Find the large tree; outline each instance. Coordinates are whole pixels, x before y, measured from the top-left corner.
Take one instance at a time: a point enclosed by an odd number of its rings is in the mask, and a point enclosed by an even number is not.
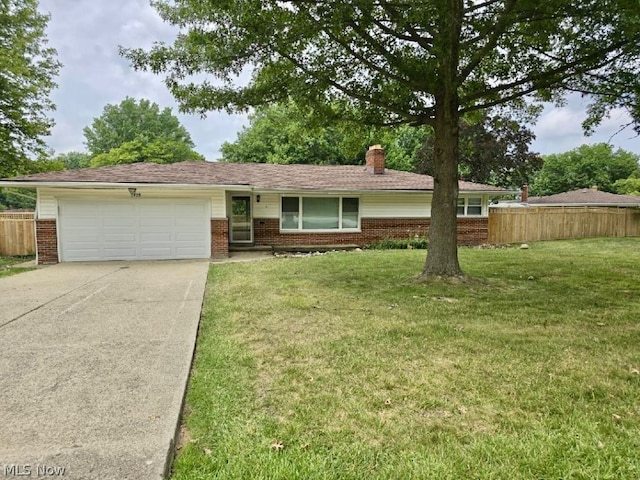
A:
[[[460,150],[459,170],[461,177],[468,181],[489,184],[509,188],[518,188],[532,180],[535,174],[542,166],[543,161],[541,156],[529,150],[530,144],[535,138],[533,132],[516,121],[503,115],[485,115],[471,122],[462,120],[460,124]],[[429,136],[416,154],[416,170],[421,173],[433,174],[435,165],[433,136]]]
[[[234,142],[225,142],[221,149],[223,162],[241,162],[289,164],[360,164],[364,162],[366,152],[370,143],[379,143],[384,146],[386,153],[386,164],[388,168],[413,171],[414,167],[414,153],[421,145],[426,135],[424,128],[405,126],[386,128],[378,128],[355,124],[336,123],[329,125],[320,125],[311,112],[305,111],[290,103],[262,107],[249,117],[249,125],[239,132]]]
[[[112,148],[109,152],[100,154],[92,158],[90,162],[90,167],[95,167],[143,162],[165,164],[186,161],[205,161],[204,157],[182,142],[176,140],[162,139],[155,139],[150,141],[145,139],[137,138],[135,140],[124,143],[116,148]]]
[[[640,84],[637,74],[639,56],[638,0],[584,0],[576,3],[565,0],[353,0],[249,0],[245,1],[159,0],[154,3],[163,18],[183,30],[172,45],[156,44],[149,52],[137,49],[123,51],[135,67],[167,73],[166,83],[185,111],[204,113],[214,109],[240,110],[289,99],[301,105],[311,106],[323,118],[346,118],[371,125],[394,124],[432,125],[434,132],[434,187],[429,251],[423,273],[430,276],[462,276],[457,255],[456,232],[456,199],[458,191],[459,123],[461,116],[498,105],[523,106],[525,99],[551,100],[570,90],[588,91],[592,95],[611,91],[608,78],[628,78],[628,85],[617,84],[619,94]],[[249,81],[240,81],[246,68],[254,70]],[[197,84],[194,77],[210,76]]]
[[[62,164],[66,170],[72,170],[89,167],[91,158],[88,153],[75,151],[65,153],[55,156],[54,160],[62,163]]]
[[[0,0],[0,178],[38,170],[29,158],[44,155],[46,148],[42,137],[49,135],[53,121],[46,115],[55,107],[48,96],[55,85],[54,80],[60,69],[55,49],[47,47],[45,31],[49,16],[39,13],[37,0]]]
[[[542,169],[537,173],[531,187],[531,193],[538,195],[550,195],[582,188],[597,186],[598,189],[610,192],[616,192],[614,185],[619,180],[626,179],[638,171],[640,156],[621,149],[613,150],[611,145],[603,143],[591,145],[584,145],[567,152],[545,156]]]
[[[159,140],[183,144],[190,149],[194,148],[194,144],[189,133],[180,123],[178,118],[172,114],[171,109],[167,107],[161,110],[157,104],[144,99],[138,100],[128,97],[117,105],[106,105],[100,117],[95,118],[90,126],[84,128],[84,133],[88,150],[92,157],[108,153],[113,149],[121,148],[126,143],[136,141],[142,144],[146,144]]]

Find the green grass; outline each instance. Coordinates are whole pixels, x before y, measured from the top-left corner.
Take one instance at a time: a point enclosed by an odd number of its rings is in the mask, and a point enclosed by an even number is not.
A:
[[[30,267],[26,268],[13,266],[13,265],[26,262],[33,259],[35,257],[0,257],[0,278],[20,273],[34,269]]]
[[[461,264],[473,282],[416,282],[425,257],[421,251],[367,251],[239,264],[216,265],[211,267],[197,351],[185,407],[186,435],[174,465],[174,479],[562,479],[640,479],[640,238],[533,243],[530,249],[460,249]]]

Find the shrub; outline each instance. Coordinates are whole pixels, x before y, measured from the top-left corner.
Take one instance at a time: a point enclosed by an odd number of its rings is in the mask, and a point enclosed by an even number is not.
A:
[[[410,237],[406,239],[385,239],[371,244],[366,248],[377,250],[404,249],[428,249],[428,241],[427,237],[421,237],[416,235],[415,237]]]

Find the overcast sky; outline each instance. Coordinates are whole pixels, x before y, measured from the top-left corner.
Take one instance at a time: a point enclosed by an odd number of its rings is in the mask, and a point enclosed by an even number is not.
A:
[[[105,105],[119,103],[128,96],[138,99],[145,98],[157,103],[161,108],[170,107],[190,133],[196,145],[196,150],[210,160],[219,159],[219,149],[223,142],[234,140],[238,131],[247,123],[246,117],[213,112],[205,118],[179,114],[176,104],[160,77],[148,73],[136,72],[118,54],[118,46],[131,47],[148,47],[156,40],[172,41],[176,30],[163,22],[146,0],[40,0],[40,9],[51,14],[48,30],[49,45],[56,48],[63,67],[57,81],[59,86],[52,94],[57,109],[53,114],[56,124],[48,141],[49,146],[59,153],[85,150],[82,130],[101,114]],[[625,112],[615,112],[592,137],[584,138],[581,129],[585,104],[579,97],[574,97],[565,108],[547,108],[533,129],[538,137],[531,149],[542,154],[558,153],[572,149],[584,143],[609,142],[616,146],[640,154],[640,139],[629,129],[609,139],[629,119]]]

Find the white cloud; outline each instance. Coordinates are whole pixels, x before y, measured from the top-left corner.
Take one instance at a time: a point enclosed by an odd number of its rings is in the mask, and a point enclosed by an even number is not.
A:
[[[631,151],[640,154],[640,140],[630,128],[620,131],[621,127],[631,122],[631,118],[627,111],[619,109],[613,110],[608,117],[604,119],[591,136],[585,136],[582,127],[582,123],[585,119],[588,102],[577,95],[569,97],[566,106],[561,107],[547,106],[536,124],[532,128],[537,138],[531,148],[543,154],[560,153],[573,149],[583,144],[604,143],[609,143],[616,147]]]

